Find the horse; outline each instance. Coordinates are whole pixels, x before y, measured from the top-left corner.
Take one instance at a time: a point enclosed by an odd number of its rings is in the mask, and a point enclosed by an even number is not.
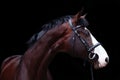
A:
[[[36,32],[28,42],[29,46],[29,47],[25,52],[23,55],[14,55],[9,57],[3,61],[1,68],[0,76],[0,80],[52,80],[52,77],[48,68],[49,65],[56,55],[60,53],[60,52],[64,52],[64,53],[76,58],[79,58],[83,60],[87,61],[92,65],[94,69],[99,69],[105,67],[109,62],[109,57],[106,51],[102,45],[98,42],[87,27],[89,24],[85,17],[86,15],[87,14],[82,15],[82,12],[78,12],[77,14],[73,15],[67,15],[51,21],[43,25],[41,29],[37,34]]]

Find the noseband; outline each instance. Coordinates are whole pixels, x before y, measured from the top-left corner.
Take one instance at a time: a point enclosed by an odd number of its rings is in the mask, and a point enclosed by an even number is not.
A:
[[[71,28],[74,33],[78,38],[84,45],[87,50],[88,54],[88,58],[91,60],[94,60],[96,58],[97,54],[92,52],[94,51],[93,50],[100,45],[102,44],[98,43],[90,47],[86,40],[81,37],[77,30],[77,29],[81,28],[81,25],[74,27],[72,23],[71,19],[69,19],[69,24]],[[90,67],[91,76],[91,80],[94,80],[93,73],[92,64]],[[75,41],[75,37],[74,39],[75,35],[73,38],[74,43]],[[74,45],[73,46],[74,48]]]
[[[81,25],[74,27],[70,18],[69,23],[69,24],[74,33],[78,38],[84,45],[87,50],[88,54],[88,58],[91,60],[95,58],[96,53],[95,52],[93,56],[90,55],[94,53],[92,51],[97,47],[102,44],[98,43],[90,47],[85,39],[83,39],[77,31],[77,29],[81,28]],[[74,41],[74,36],[73,39]]]

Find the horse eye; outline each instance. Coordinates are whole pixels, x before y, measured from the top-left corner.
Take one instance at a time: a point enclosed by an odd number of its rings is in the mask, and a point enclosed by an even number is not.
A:
[[[86,36],[89,36],[90,35],[88,31],[85,31]]]

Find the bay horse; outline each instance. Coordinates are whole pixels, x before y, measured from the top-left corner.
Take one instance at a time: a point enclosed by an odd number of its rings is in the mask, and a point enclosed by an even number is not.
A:
[[[104,67],[108,64],[109,60],[109,57],[106,51],[103,47],[95,38],[92,34],[87,28],[88,24],[88,22],[85,18],[85,15],[82,15],[81,12],[76,13],[78,14],[73,15],[69,15],[61,17],[58,19],[53,20],[50,22],[42,26],[42,30],[39,32],[33,35],[31,39],[27,42],[31,45],[30,46],[24,54],[25,55],[14,55],[10,57],[9,57],[3,61],[1,68],[0,76],[0,80],[52,80],[52,77],[50,76],[50,72],[48,68],[48,66],[54,58],[57,53],[63,52],[77,58],[80,58],[89,62],[92,64],[95,69],[103,68]]]

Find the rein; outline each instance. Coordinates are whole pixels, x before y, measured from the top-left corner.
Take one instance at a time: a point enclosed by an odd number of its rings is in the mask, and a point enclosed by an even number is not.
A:
[[[75,38],[75,34],[77,36],[80,41],[84,44],[86,49],[87,49],[88,55],[89,60],[90,59],[94,59],[96,54],[95,52],[94,54],[91,58],[90,54],[91,55],[93,50],[100,45],[102,44],[98,43],[90,47],[86,41],[87,40],[83,39],[77,31],[77,29],[81,28],[81,25],[74,27],[72,23],[71,19],[69,19],[69,24],[71,28],[74,33],[73,40],[73,54],[74,52],[74,48]],[[92,64],[90,64],[90,68],[91,76],[91,80],[94,80],[93,71]]]

